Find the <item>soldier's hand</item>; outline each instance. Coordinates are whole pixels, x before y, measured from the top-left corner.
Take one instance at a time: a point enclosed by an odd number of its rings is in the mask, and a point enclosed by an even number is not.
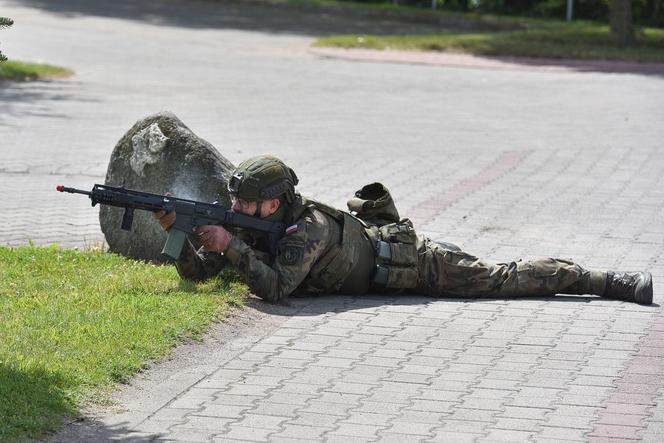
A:
[[[174,212],[167,213],[163,210],[160,211],[153,214],[155,219],[157,219],[162,228],[166,231],[169,231],[172,226],[176,220],[176,213]],[[172,195],[169,191],[164,196],[168,197]]]
[[[225,251],[233,237],[224,227],[215,225],[204,225],[206,226],[201,226],[196,229],[202,243],[204,251],[209,252],[216,252],[220,253]]]
[[[170,230],[170,229],[176,220],[176,215],[175,211],[167,213],[163,210],[153,214],[156,220],[157,219],[162,228],[166,231]]]

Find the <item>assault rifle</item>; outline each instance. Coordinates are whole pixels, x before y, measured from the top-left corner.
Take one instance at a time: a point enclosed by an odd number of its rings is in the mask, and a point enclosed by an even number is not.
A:
[[[95,184],[91,191],[86,191],[59,185],[55,189],[60,192],[83,194],[89,196],[92,206],[99,204],[125,208],[121,226],[123,230],[130,231],[133,222],[134,210],[139,209],[155,213],[163,210],[168,213],[173,211],[177,214],[175,223],[168,232],[167,240],[161,254],[175,260],[179,257],[187,234],[194,233],[195,227],[205,225],[220,225],[264,232],[268,234],[270,244],[273,249],[284,232],[284,223],[269,221],[256,217],[234,212],[230,209],[219,205],[126,189],[124,188]]]

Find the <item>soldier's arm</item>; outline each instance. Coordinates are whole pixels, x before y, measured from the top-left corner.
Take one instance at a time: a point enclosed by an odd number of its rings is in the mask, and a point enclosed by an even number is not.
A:
[[[309,273],[313,265],[323,253],[325,233],[327,232],[325,225],[308,219],[303,219],[297,223],[298,228],[297,232],[287,235],[280,240],[277,249],[277,256],[271,265],[263,262],[258,258],[254,250],[241,240],[234,238],[224,254],[232,264],[236,266],[245,281],[256,295],[268,301],[276,303],[291,294],[299,286]]]
[[[176,260],[175,264],[177,271],[181,278],[191,280],[199,281],[206,280],[215,276],[228,264],[228,260],[222,254],[210,252],[205,252],[201,249],[195,246],[188,238],[183,247],[180,257]]]
[[[200,248],[200,244],[194,244],[189,236],[183,246],[180,256],[175,262],[176,269],[181,278],[189,280],[202,281],[216,276],[228,263],[227,259],[220,254],[216,253],[206,253]],[[164,230],[168,232],[176,220],[176,212],[171,212],[160,211],[154,214],[154,216]],[[167,192],[166,196],[171,195]]]

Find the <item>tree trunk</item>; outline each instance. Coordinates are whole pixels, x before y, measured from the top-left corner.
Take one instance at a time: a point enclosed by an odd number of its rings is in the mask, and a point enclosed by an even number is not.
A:
[[[612,37],[615,42],[622,45],[628,44],[633,42],[635,38],[633,25],[631,5],[631,0],[610,0],[609,5],[609,21]]]

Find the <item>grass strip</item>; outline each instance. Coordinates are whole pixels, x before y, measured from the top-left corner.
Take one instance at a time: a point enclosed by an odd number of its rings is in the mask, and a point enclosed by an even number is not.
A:
[[[445,33],[426,35],[355,35],[333,36],[319,39],[314,45],[320,47],[364,48],[382,50],[388,49],[414,51],[444,51],[489,56],[505,56],[577,59],[588,60],[613,60],[664,63],[664,29],[647,28],[640,31],[637,42],[633,45],[621,46],[613,43],[610,38],[608,26],[588,23],[560,24],[554,22],[545,26],[541,22],[531,28],[519,30],[500,32]]]
[[[147,366],[150,361],[167,355],[174,346],[187,338],[199,338],[213,320],[225,317],[230,306],[242,304],[247,289],[230,275],[203,283],[183,282],[172,266],[160,266],[135,261],[110,253],[67,250],[53,247],[0,248],[0,441],[24,441],[58,429],[65,414],[76,414],[86,402],[104,404],[116,383],[126,381],[134,374]]]
[[[44,80],[67,77],[72,75],[73,71],[62,67],[45,64],[38,64],[9,60],[4,62],[0,62],[0,79],[19,81]]]

